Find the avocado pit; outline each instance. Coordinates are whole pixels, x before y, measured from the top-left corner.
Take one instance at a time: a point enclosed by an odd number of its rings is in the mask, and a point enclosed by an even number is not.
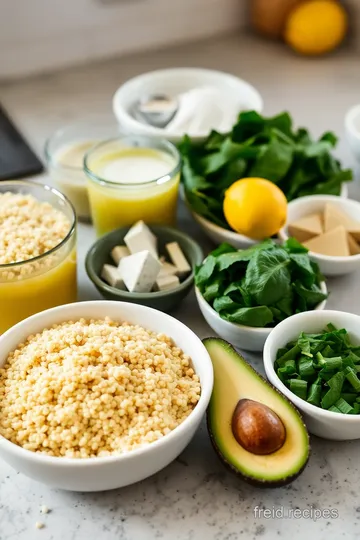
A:
[[[253,454],[260,455],[266,455],[274,453],[282,447],[286,439],[286,430],[282,421],[274,411],[262,403],[248,399],[241,399],[237,404],[232,417],[232,432],[237,442],[247,451]]]

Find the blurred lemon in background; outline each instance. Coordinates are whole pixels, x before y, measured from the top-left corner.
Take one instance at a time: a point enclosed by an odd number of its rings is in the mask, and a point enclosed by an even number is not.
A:
[[[311,0],[299,4],[292,10],[288,17],[285,28],[284,35],[285,40],[293,49],[302,54],[313,55],[323,54],[332,50],[340,44],[346,34],[348,21],[346,12],[342,5],[334,0]]]
[[[270,237],[277,233],[285,224],[287,215],[287,201],[283,192],[272,182],[268,180],[260,178],[246,178],[237,181],[226,191],[224,200],[223,209],[226,220],[231,228],[237,232],[253,239],[259,240],[265,238]]]

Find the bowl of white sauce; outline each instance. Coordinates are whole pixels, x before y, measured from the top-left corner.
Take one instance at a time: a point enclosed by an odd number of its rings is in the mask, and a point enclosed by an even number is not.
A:
[[[206,138],[212,129],[224,133],[228,132],[236,122],[239,112],[246,110],[255,110],[260,113],[263,108],[263,100],[258,91],[249,83],[231,74],[212,70],[196,68],[174,68],[149,72],[136,77],[128,81],[118,89],[113,98],[113,107],[114,113],[123,130],[131,134],[144,135],[166,139],[177,144],[186,133],[194,140],[200,142]],[[154,96],[159,94],[168,96],[179,104],[175,115],[165,127],[157,127],[139,119],[136,113],[139,102],[146,96]]]
[[[118,134],[119,130],[115,122],[108,122],[98,119],[93,122],[81,123],[67,126],[59,129],[50,136],[45,145],[45,155],[50,175],[53,182],[60,191],[66,195],[73,205],[78,218],[82,220],[89,220],[91,216],[86,177],[84,170],[83,163],[85,154],[95,145],[102,140]]]

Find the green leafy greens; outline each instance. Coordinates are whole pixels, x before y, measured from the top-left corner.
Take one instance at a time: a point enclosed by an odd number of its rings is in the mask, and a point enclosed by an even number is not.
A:
[[[275,365],[276,372],[281,381],[296,395],[311,404],[334,412],[346,414],[360,414],[360,381],[359,377],[360,369],[360,347],[352,344],[345,329],[338,330],[331,322],[320,334],[311,334],[301,333],[296,341],[289,342],[285,348],[279,349]]]
[[[323,194],[340,195],[341,183],[352,179],[352,172],[341,168],[340,163],[332,156],[331,151],[338,141],[333,133],[326,133],[317,141],[313,140],[306,129],[294,130],[291,117],[286,112],[272,118],[265,118],[254,111],[240,113],[237,123],[227,135],[213,131],[202,145],[193,143],[186,135],[179,146],[183,161],[182,177],[186,198],[192,210],[222,227],[229,228],[223,214],[223,203],[225,192],[237,179],[248,177],[261,177],[272,181],[280,187],[289,201],[304,195]]]
[[[196,285],[205,299],[222,318],[228,321],[252,327],[264,327],[273,326],[290,315],[312,309],[328,296],[321,291],[320,284],[323,279],[316,264],[310,261],[306,248],[291,238],[281,246],[268,239],[245,250],[238,250],[227,244],[222,244],[208,256],[195,272]],[[307,344],[303,344],[301,349],[304,355],[309,354]]]

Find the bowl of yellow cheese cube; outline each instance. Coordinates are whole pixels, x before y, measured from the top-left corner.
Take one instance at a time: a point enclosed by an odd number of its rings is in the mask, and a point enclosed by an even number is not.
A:
[[[130,228],[126,227],[115,230],[98,239],[88,252],[85,263],[87,274],[103,297],[107,299],[134,302],[167,312],[176,307],[187,295],[193,286],[194,280],[194,268],[203,261],[203,253],[199,245],[184,233],[170,227],[157,225],[149,226],[140,220]]]
[[[290,237],[294,237],[309,250],[310,259],[318,264],[322,273],[327,276],[348,274],[360,268],[360,203],[354,200],[328,195],[315,195],[299,198],[289,203],[287,220],[286,224],[280,231],[278,236],[284,241]]]

